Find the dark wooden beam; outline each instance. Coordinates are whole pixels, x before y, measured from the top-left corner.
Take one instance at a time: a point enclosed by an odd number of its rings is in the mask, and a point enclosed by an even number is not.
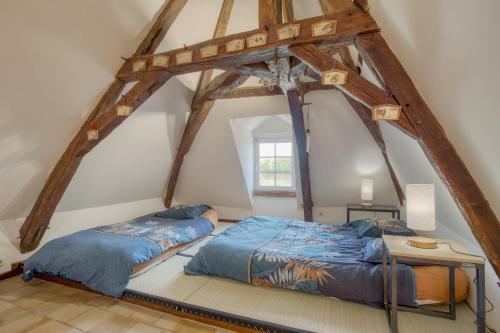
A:
[[[214,78],[200,94],[200,96],[193,102],[191,113],[183,133],[182,138],[173,163],[171,169],[163,197],[164,204],[167,208],[171,205],[181,168],[183,163],[184,157],[190,149],[199,130],[213,107],[215,100],[221,96],[227,91],[231,90],[244,83],[248,77],[235,73],[226,72]]]
[[[265,78],[272,78],[274,75],[269,69],[266,64],[262,62],[263,63],[258,63],[239,66],[231,66],[218,68],[228,71],[239,73],[245,75],[258,77]]]
[[[63,154],[51,172],[31,211],[20,230],[21,242],[21,252],[27,252],[37,248],[50,222],[52,216],[67,187],[78,168],[85,152],[88,148],[84,148],[87,144],[86,133],[91,124],[95,123],[104,112],[111,108],[124,89],[126,83],[117,79],[109,86],[100,99],[68,146]],[[165,34],[185,4],[187,0],[170,0],[160,11],[150,30],[134,53],[135,56],[151,54],[155,51]],[[170,77],[170,75],[159,75],[163,77]]]
[[[201,91],[198,98],[193,101],[191,106],[191,110],[195,110],[201,107],[202,104],[207,100],[216,100],[226,92],[231,90],[241,85],[247,80],[249,76],[242,75],[238,73],[226,72],[221,74],[216,77],[203,89]]]
[[[311,190],[308,153],[306,150],[306,137],[304,120],[301,102],[299,98],[300,96],[296,90],[290,90],[286,92],[291,115],[297,148],[298,154],[300,177],[303,202],[304,218],[305,221],[313,221],[313,206]]]
[[[285,23],[289,23],[293,22],[295,18],[294,13],[293,4],[292,0],[282,0],[283,2],[283,18],[285,22]]]
[[[500,223],[495,213],[478,185],[448,138],[444,130],[430,108],[426,103],[406,71],[381,34],[375,33],[358,36],[356,40],[356,45],[364,60],[375,68],[401,105],[415,129],[418,137],[418,141],[437,173],[448,188],[459,208],[498,276],[500,276]]]
[[[154,53],[169,29],[187,2],[187,0],[169,0],[159,14],[144,39],[134,53],[134,56],[140,56]]]
[[[382,153],[383,157],[385,161],[399,201],[401,206],[404,206],[405,195],[400,185],[391,163],[389,159],[387,154],[385,142],[382,135],[379,125],[376,121],[372,120],[371,111],[364,106],[364,105],[353,99],[349,96],[344,94],[347,100],[364,124],[372,136]]]
[[[290,50],[294,55],[308,65],[318,74],[331,70],[334,68],[348,72],[347,82],[343,85],[336,85],[337,88],[354,99],[360,102],[371,109],[375,106],[383,104],[387,102],[391,103],[398,104],[395,100],[386,96],[386,92],[381,89],[342,63],[336,60],[313,44],[306,44],[298,46],[294,46]],[[416,137],[415,129],[403,113],[398,121],[390,121],[390,123],[399,128],[412,137]]]
[[[231,99],[240,98],[255,97],[274,96],[283,95],[283,92],[277,86],[272,90],[262,86],[255,87],[244,87],[238,88],[228,91],[217,99]]]
[[[355,6],[351,0],[319,0],[324,15],[333,14],[339,12],[352,10]],[[355,71],[360,72],[360,70],[356,68],[355,63],[353,59],[348,46],[340,47],[338,51],[344,64]]]
[[[227,27],[232,9],[233,8],[234,0],[224,0],[219,16],[213,36],[215,38],[223,37],[226,33]],[[193,99],[196,99],[199,95],[202,89],[206,87],[206,86],[210,81],[212,77],[213,73],[213,69],[207,69],[209,70],[202,71],[198,83]]]
[[[245,65],[274,59],[276,57],[287,57],[291,55],[288,49],[291,46],[307,43],[315,43],[319,46],[345,45],[352,44],[356,35],[360,33],[380,31],[372,17],[355,8],[352,12],[341,12],[334,15],[320,16],[296,21],[301,27],[299,36],[295,38],[278,40],[277,31],[282,25],[271,25],[268,30],[255,30],[213,39],[183,48],[162,53],[129,59],[122,70],[118,73],[118,78],[129,81],[137,80],[147,71],[167,71],[175,75],[221,67]],[[266,45],[250,48],[235,52],[227,53],[225,46],[226,42],[236,39],[245,39],[258,32],[268,32],[268,41]],[[310,25],[326,18],[338,20],[337,32],[333,35],[312,36]],[[176,65],[175,54],[186,50],[193,51],[193,59],[191,63],[182,65]],[[217,45],[219,52],[217,56],[206,58],[201,58],[199,49],[208,45]],[[158,55],[169,56],[168,68],[153,67],[153,58]],[[146,69],[142,71],[133,71],[133,64],[140,60],[146,61]]]
[[[99,130],[99,140],[87,140],[87,133],[89,127],[82,127],[70,144],[52,171],[34,206],[25,221],[20,231],[21,239],[20,248],[22,252],[29,252],[37,247],[49,224],[52,216],[67,187],[77,170],[84,155],[94,147],[108,135],[127,118],[116,115],[116,106],[126,104],[132,106],[134,110],[138,107],[165,82],[172,76],[167,73],[150,73],[140,81],[123,97],[114,105],[109,105],[105,98],[101,99],[102,105],[106,104],[107,108],[91,118],[85,123],[89,125],[93,123],[95,128]],[[114,92],[120,89],[119,84],[110,91]],[[106,96],[110,97],[111,93]]]
[[[259,28],[262,30],[268,30],[271,26],[276,24],[281,23],[281,12],[278,12],[280,6],[277,6],[277,2],[280,2],[280,0],[258,0],[259,12]]]
[[[368,0],[353,0],[353,3],[360,9],[364,12],[368,12],[369,10]]]

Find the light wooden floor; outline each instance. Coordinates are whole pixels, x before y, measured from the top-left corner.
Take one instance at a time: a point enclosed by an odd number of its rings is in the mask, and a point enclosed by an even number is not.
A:
[[[34,332],[53,333],[76,333],[80,332],[101,333],[173,333],[225,333],[230,331],[187,320],[135,305],[87,292],[44,281],[34,280],[29,283],[22,282],[18,276],[7,280],[0,281],[0,333]]]

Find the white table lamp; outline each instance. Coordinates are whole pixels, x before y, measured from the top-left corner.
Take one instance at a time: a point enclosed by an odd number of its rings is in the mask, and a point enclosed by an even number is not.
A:
[[[361,200],[364,200],[361,204],[362,207],[369,208],[373,207],[373,203],[369,202],[373,200],[373,180],[371,179],[362,179],[361,182]]]
[[[435,208],[435,189],[433,184],[406,184],[406,191],[407,213],[407,224],[410,229],[425,231],[432,231],[436,229]],[[409,237],[408,241],[409,245],[420,248],[432,249],[437,247],[437,243],[433,238],[419,237]]]

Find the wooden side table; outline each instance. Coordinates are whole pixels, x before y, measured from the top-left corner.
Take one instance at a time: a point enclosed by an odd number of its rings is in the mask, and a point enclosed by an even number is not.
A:
[[[351,222],[350,221],[350,215],[352,211],[356,211],[377,212],[387,212],[392,214],[392,218],[395,218],[397,216],[398,219],[400,219],[400,210],[396,206],[388,205],[374,205],[370,208],[361,206],[360,204],[348,204],[347,207],[347,223]]]
[[[455,267],[461,267],[475,268],[476,272],[477,290],[477,333],[486,333],[485,310],[485,280],[484,259],[478,257],[461,254],[452,251],[448,243],[457,251],[467,253],[468,251],[459,246],[455,242],[444,240],[439,240],[438,248],[434,249],[422,249],[413,247],[407,244],[407,237],[397,236],[383,235],[383,270],[384,292],[384,305],[391,330],[392,333],[398,333],[397,310],[407,311],[446,318],[456,320],[455,299]],[[449,289],[450,301],[449,312],[438,311],[422,308],[414,308],[397,305],[397,264],[400,259],[406,262],[447,266],[449,267]],[[388,300],[388,274],[387,267],[389,253],[391,257],[391,296]]]

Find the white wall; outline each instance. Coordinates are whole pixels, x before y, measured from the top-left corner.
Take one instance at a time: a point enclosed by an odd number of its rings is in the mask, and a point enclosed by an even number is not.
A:
[[[448,136],[487,198],[497,216],[500,216],[500,176],[498,172],[500,157],[498,146],[500,135],[497,127],[500,122],[498,107],[497,79],[500,75],[500,64],[491,56],[500,53],[500,41],[497,35],[500,30],[500,23],[496,16],[500,9],[500,2],[493,0],[472,1],[460,0],[428,0],[420,1],[370,0],[371,11],[389,44],[404,66],[445,130]],[[383,134],[386,140],[390,158],[403,186],[407,183],[434,183],[436,187],[437,216],[438,222],[437,236],[454,239],[478,253],[482,252],[470,229],[460,213],[453,199],[426,159],[418,144],[408,139],[389,126],[382,126]],[[500,326],[500,291],[496,283],[498,278],[489,264],[487,270],[487,295],[494,303],[498,309],[488,315],[488,323],[498,330]]]
[[[83,119],[112,80],[123,61],[119,56],[129,56],[143,37],[151,20],[163,1],[119,0],[100,0],[74,1],[54,0],[39,2],[24,0],[4,0],[0,12],[0,71],[2,75],[0,82],[0,220],[26,216],[32,206],[51,170],[83,122]],[[156,101],[149,102],[137,111],[159,111],[133,115],[114,133],[86,157],[69,190],[58,209],[62,211],[158,197],[162,190],[173,150],[183,124],[175,117],[188,110],[191,93],[174,79],[157,92]]]
[[[45,234],[42,240],[41,245],[55,238],[60,237],[81,230],[90,228],[101,225],[123,222],[136,217],[164,209],[162,202],[160,198],[151,199],[125,203],[115,205],[55,213],[52,219],[50,227]],[[0,273],[10,270],[10,265],[28,257],[32,254],[30,253],[21,254],[19,250],[19,229],[25,219],[6,220],[0,221],[0,259],[3,263],[0,267]]]

